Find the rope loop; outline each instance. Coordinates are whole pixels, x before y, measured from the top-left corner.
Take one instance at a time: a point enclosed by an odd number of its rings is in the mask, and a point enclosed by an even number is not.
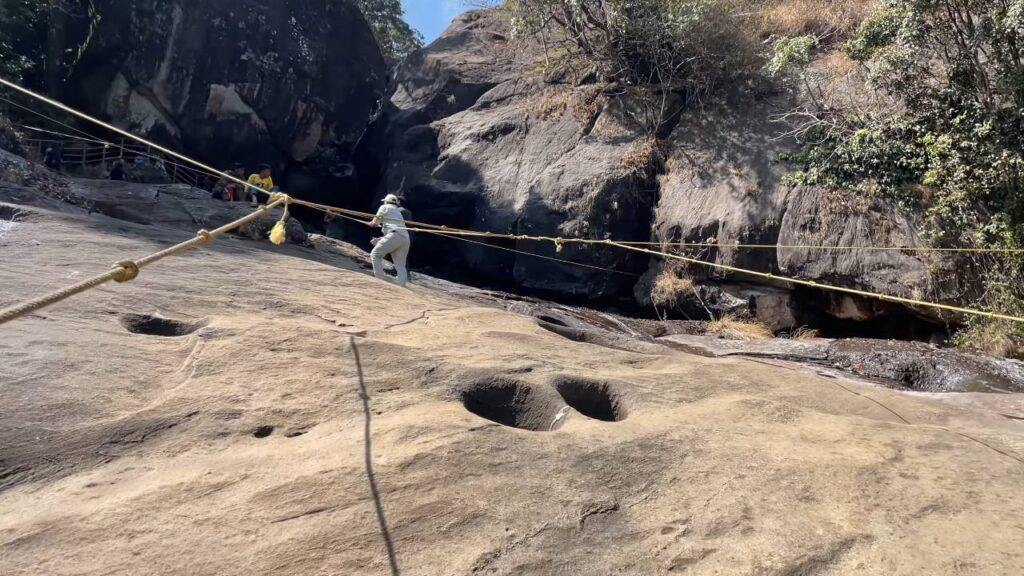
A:
[[[140,269],[136,262],[130,260],[127,260],[116,263],[113,269],[117,271],[113,277],[113,280],[118,283],[126,283],[134,280],[140,275]]]
[[[197,231],[196,236],[202,240],[202,245],[208,245],[214,242],[215,238],[209,231],[204,229]]]

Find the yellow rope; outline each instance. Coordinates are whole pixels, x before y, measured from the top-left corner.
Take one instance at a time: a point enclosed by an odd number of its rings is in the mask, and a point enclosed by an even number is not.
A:
[[[841,251],[886,251],[909,252],[1019,254],[1024,254],[1024,249],[985,247],[971,248],[849,246],[754,244],[735,243],[731,244],[705,243],[623,241],[619,244],[630,246],[646,246],[694,248],[747,249],[761,249],[770,250],[789,249]],[[87,120],[196,166],[212,176],[225,178],[246,188],[266,192],[262,189],[238,178],[94,118],[65,105],[0,78],[0,83],[79,117]],[[540,237],[456,229],[411,220],[407,222],[417,227],[441,231],[454,236],[501,238],[516,240],[540,240],[552,242],[556,248],[556,252],[561,252],[564,244],[605,244],[606,240],[574,238]],[[294,199],[290,202],[329,212],[335,212],[372,219],[372,214]],[[92,141],[126,150],[131,149],[98,139]],[[29,109],[33,113],[73,129],[75,128]],[[409,228],[410,231],[428,231]],[[74,129],[94,138],[91,134]],[[15,106],[24,107],[12,102]]]
[[[109,271],[62,289],[8,308],[0,311],[0,325],[32,313],[112,281],[120,283],[129,282],[138,277],[141,269],[167,257],[213,242],[216,238],[266,214],[269,210],[283,204],[287,205],[287,197],[278,196],[267,205],[244,217],[211,231],[200,230],[193,238],[158,252],[133,261],[129,260],[119,262]]]
[[[470,237],[501,238],[519,241],[527,240],[553,243],[557,252],[561,252],[565,243],[572,243],[594,245],[606,245],[662,257],[672,258],[708,267],[816,288],[906,304],[995,319],[1024,323],[1024,317],[1015,316],[943,304],[824,284],[714,263],[641,247],[635,244],[605,240],[518,235],[457,229],[409,220],[407,230]],[[263,190],[229,174],[223,173],[207,165],[76,110],[59,102],[31,91],[0,77],[0,84],[131,139],[138,141],[164,153],[241,185],[248,189]],[[331,214],[338,214],[372,219],[376,215],[347,209],[290,198],[282,194],[275,194],[273,205],[293,203],[321,210]],[[86,281],[82,285],[97,281],[101,284],[112,279],[114,274],[120,276],[127,274],[119,265],[114,271]],[[198,240],[208,242],[212,236],[199,237],[183,244],[187,245]],[[953,250],[970,251],[978,249],[930,249],[934,251]],[[159,253],[150,257],[154,261],[163,257]],[[886,247],[890,250],[907,250],[903,248]],[[4,322],[4,315],[0,312],[0,325]],[[146,259],[137,262],[141,269]],[[95,286],[86,286],[81,292]],[[857,249],[853,247],[842,247],[846,249]],[[769,245],[750,245],[764,247]]]
[[[267,193],[268,191],[247,182],[227,173],[222,172],[210,166],[163,146],[86,114],[50,98],[34,92],[17,84],[0,77],[0,84],[9,88],[80,118],[91,122],[120,135],[147,145],[154,149],[220,177],[241,185],[250,190]]]
[[[860,250],[867,251],[927,252],[956,253],[990,253],[1013,254],[1024,254],[1024,249],[984,247],[974,248],[905,247],[865,246],[846,246],[842,245],[834,246],[810,245],[760,244],[744,244],[740,243],[730,244],[707,243],[663,242],[618,242],[628,246],[654,246],[663,247],[735,249],[733,248],[778,250],[782,249],[801,250],[856,251]],[[600,243],[604,241],[594,241]]]
[[[656,246],[660,247],[703,248],[713,248],[728,249],[734,248],[755,249],[788,249],[852,251],[856,250],[875,251],[961,253],[985,253],[1024,254],[1024,249],[996,248],[952,248],[918,247],[841,246],[799,245],[759,244],[737,244],[658,242],[614,241],[618,244],[634,247]],[[408,220],[405,230],[413,232],[424,232],[437,231],[452,236],[552,242],[560,253],[558,247],[567,244],[598,245],[607,245],[609,241],[604,239],[596,239],[537,236],[469,230]],[[373,214],[292,198],[291,203],[308,207],[329,213],[372,219]],[[365,225],[369,222],[359,221]]]
[[[822,290],[838,292],[887,301],[963,314],[1016,322],[1024,323],[1024,317],[973,309],[855,289],[842,287],[709,262],[666,252],[644,248],[628,243],[611,240],[601,240],[570,238],[557,238],[484,232],[456,229],[427,224],[428,228],[406,227],[408,231],[438,234],[457,239],[461,237],[481,237],[544,242],[554,242],[557,252],[561,251],[560,247],[566,243],[578,243],[610,246],[651,255],[676,259],[694,264],[742,274],[811,287]],[[334,214],[367,216],[372,218],[373,215],[300,200],[292,199],[292,203],[322,210]],[[371,224],[353,217],[352,219],[365,225]],[[409,221],[418,225],[423,224]]]
[[[845,293],[870,298],[916,306],[936,309],[963,314],[1024,323],[1024,318],[1010,315],[942,304],[915,299],[889,295],[868,291],[842,287],[752,270],[721,264],[708,262],[679,255],[632,246],[608,240],[606,244],[628,250],[679,260],[690,263],[732,272],[805,286],[823,290]]]

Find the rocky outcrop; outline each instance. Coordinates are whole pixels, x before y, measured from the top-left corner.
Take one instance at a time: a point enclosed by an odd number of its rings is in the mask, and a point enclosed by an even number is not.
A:
[[[360,11],[350,2],[311,2],[303,0],[252,0],[217,2],[99,0],[94,3],[95,15],[86,45],[72,72],[68,93],[80,98],[80,105],[136,132],[180,148],[218,165],[270,163],[288,174],[284,183],[299,191],[322,185],[352,170],[346,163],[385,92],[386,64]]]
[[[464,14],[441,39],[406,62],[397,74],[396,89],[387,118],[387,149],[391,151],[382,193],[399,193],[419,220],[511,233],[550,236],[625,237],[645,240],[649,233],[650,208],[656,197],[649,158],[643,156],[644,127],[633,117],[639,112],[629,93],[608,85],[572,83],[569,78],[543,78],[522,71],[537,62],[528,48],[510,46],[508,27],[501,12],[481,11]],[[417,263],[461,269],[536,291],[583,297],[609,298],[628,292],[647,259],[607,249],[566,246],[563,251],[537,242],[506,243],[499,246],[540,254],[542,258],[436,238],[422,238]],[[545,258],[569,259],[585,266],[568,266]]]
[[[915,253],[781,248],[787,245],[832,246],[920,246],[916,220],[890,205],[852,194],[795,186],[786,181],[783,158],[793,145],[774,116],[791,104],[782,95],[740,96],[723,105],[694,107],[669,98],[655,114],[640,88],[602,83],[596,75],[549,66],[540,51],[512,40],[501,11],[468,12],[437,41],[406,61],[397,73],[395,91],[384,120],[385,182],[378,192],[403,195],[419,220],[455,226],[525,234],[654,241],[667,248],[674,243],[717,243],[718,247],[685,252],[710,262],[890,294],[951,301],[964,293],[964,286],[946,286],[936,281],[953,263]],[[630,295],[647,307],[657,277],[668,272],[696,281],[696,289],[683,291],[669,308],[696,314],[738,312],[754,315],[778,331],[827,320],[864,322],[906,313],[901,307],[851,296],[835,296],[699,266],[666,267],[660,260],[603,248],[567,248],[558,254],[551,245],[528,243],[500,245],[576,262],[581,267],[444,239],[422,238],[415,257],[418,264],[462,270],[524,288],[575,297],[602,298]],[[736,243],[768,245],[759,249],[727,247]],[[939,321],[936,315],[917,310],[924,321]],[[654,133],[665,143],[660,150],[650,144]]]

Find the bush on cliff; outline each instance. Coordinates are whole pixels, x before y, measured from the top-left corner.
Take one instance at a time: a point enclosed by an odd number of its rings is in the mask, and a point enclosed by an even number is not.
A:
[[[20,82],[28,79],[39,80],[43,72],[47,32],[45,13],[47,3],[41,0],[3,0],[0,4],[0,74],[5,78]]]
[[[756,19],[756,13],[740,9],[735,3],[724,0],[510,0],[505,4],[512,17],[513,29],[517,34],[534,36],[552,53],[570,62],[578,62],[597,68],[606,79],[632,84],[658,85],[693,96],[704,96],[753,77],[760,66],[760,50],[755,36],[745,29]]]
[[[879,96],[876,103],[856,109],[837,109],[811,97],[812,105],[796,116],[804,119],[797,131],[803,147],[795,157],[801,169],[794,175],[797,182],[851,190],[889,198],[905,209],[925,213],[928,237],[938,246],[991,246],[1013,248],[1024,246],[1024,0],[884,0],[881,10],[865,22],[845,46],[845,53],[862,67],[865,83]],[[1016,314],[1024,313],[1024,258],[1017,254],[964,258],[964,270],[985,278],[984,294],[965,294],[974,304]],[[1019,326],[974,320],[962,342],[988,340],[969,336],[997,333],[1021,333]],[[792,48],[791,41],[776,43],[780,50]]]

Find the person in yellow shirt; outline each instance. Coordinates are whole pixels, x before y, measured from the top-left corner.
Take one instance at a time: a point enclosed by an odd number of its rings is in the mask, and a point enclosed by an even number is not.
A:
[[[274,189],[274,182],[272,176],[272,171],[269,165],[264,164],[259,167],[259,172],[251,175],[247,181],[250,185],[260,189],[268,193]],[[250,187],[248,190],[248,197],[255,208],[263,198],[269,198],[269,194],[259,192]]]

